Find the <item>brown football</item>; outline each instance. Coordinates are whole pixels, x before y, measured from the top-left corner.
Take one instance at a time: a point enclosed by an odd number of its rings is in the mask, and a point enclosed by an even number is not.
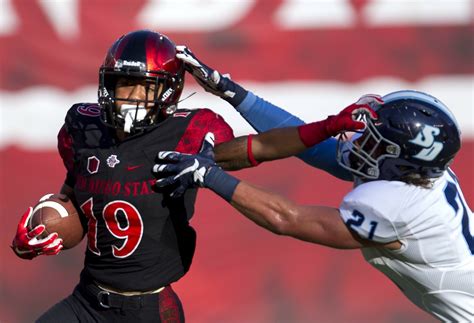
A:
[[[54,232],[57,232],[59,237],[63,240],[63,249],[69,249],[77,245],[82,240],[84,233],[84,231],[77,211],[71,200],[65,195],[61,194],[55,194],[43,197],[33,209],[33,214],[29,222],[29,230],[40,224],[45,225],[45,230],[41,236],[42,238]]]

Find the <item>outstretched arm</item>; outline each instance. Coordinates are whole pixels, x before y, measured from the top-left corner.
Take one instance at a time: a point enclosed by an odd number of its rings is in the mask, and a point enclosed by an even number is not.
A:
[[[302,120],[279,107],[257,96],[251,92],[248,92],[244,100],[235,108],[250,125],[259,133],[272,129],[277,128],[300,126],[306,124]],[[337,146],[337,139],[332,137],[316,145],[295,153],[296,157],[311,166],[323,170],[340,179],[348,181],[352,181],[353,178],[349,171],[343,168],[336,162]]]
[[[274,129],[255,135],[244,136],[232,141],[217,146],[215,152],[215,160],[222,167],[227,170],[239,169],[244,167],[255,166],[261,162],[285,158],[299,153],[345,131],[355,131],[365,129],[365,123],[357,120],[359,116],[366,115],[371,118],[376,118],[376,115],[365,101],[359,101],[342,110],[338,115],[330,116],[326,119],[321,121],[301,125],[297,127],[281,128]]]
[[[215,164],[213,157],[213,135],[209,133],[206,137],[199,155],[187,155],[176,152],[160,152],[158,158],[163,163],[154,165],[154,174],[159,178],[156,184],[157,189],[166,189],[171,190],[171,197],[181,196],[187,188],[200,186],[209,188],[226,200],[245,216],[259,225],[277,234],[286,235],[302,240],[335,248],[345,249],[358,248],[366,246],[384,246],[361,238],[346,226],[340,215],[339,209],[325,206],[302,206],[274,193],[255,187],[228,174]],[[385,246],[390,247],[391,242]]]
[[[336,248],[345,249],[362,248],[365,242],[347,228],[339,214],[339,210],[335,208],[323,206],[306,206],[298,205],[291,201],[274,193],[257,188],[248,183],[242,181],[237,185],[232,197],[231,202],[232,206],[248,218],[257,224],[276,234],[291,236],[297,239]]]
[[[229,102],[258,133],[277,128],[294,127],[306,124],[297,117],[248,91],[225,76],[201,62],[186,46],[177,46],[177,57],[184,62],[187,70],[206,91],[221,97]],[[353,176],[346,170],[338,165],[336,161],[336,153],[337,139],[329,138],[310,147],[288,146],[287,152],[280,151],[284,154],[270,158],[261,161],[288,157],[295,155],[311,166],[321,169],[341,179],[351,181]],[[234,160],[236,151],[246,151],[248,147],[246,138],[240,138],[237,142],[233,142],[234,147],[229,144],[216,149],[216,158],[220,165],[226,169],[233,170],[257,165],[246,159]],[[253,146],[259,146],[258,141]],[[278,140],[284,140],[279,136]]]

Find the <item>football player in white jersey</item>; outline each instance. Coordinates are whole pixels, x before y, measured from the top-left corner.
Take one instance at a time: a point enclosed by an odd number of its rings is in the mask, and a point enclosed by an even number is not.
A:
[[[367,104],[351,111],[353,120],[365,115],[366,128],[351,140],[345,140],[344,132],[339,138],[337,161],[354,175],[354,189],[345,196],[339,207],[298,205],[283,197],[239,180],[224,171],[215,163],[231,156],[235,164],[256,164],[263,161],[286,157],[326,139],[328,119],[310,124],[274,130],[243,138],[219,146],[214,156],[212,134],[208,134],[199,155],[185,155],[175,152],[160,152],[158,158],[162,161],[154,167],[158,188],[171,188],[177,196],[186,188],[199,186],[209,188],[232,204],[237,210],[259,225],[277,234],[291,236],[298,239],[339,249],[361,248],[366,260],[393,281],[414,304],[442,321],[474,322],[474,219],[455,176],[449,167],[461,145],[459,128],[454,117],[445,105],[431,95],[415,91],[407,90],[388,94],[381,99],[374,97],[370,104],[377,114],[367,114]]]

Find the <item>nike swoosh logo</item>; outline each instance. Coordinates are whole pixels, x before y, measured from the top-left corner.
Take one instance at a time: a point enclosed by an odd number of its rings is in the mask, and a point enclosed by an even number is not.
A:
[[[144,165],[135,165],[133,166],[127,166],[127,171],[131,171],[141,167]]]
[[[195,160],[194,158],[194,163],[193,165],[188,167],[184,169],[178,174],[173,178],[176,179],[189,172],[193,172],[199,167],[199,163],[196,158]]]

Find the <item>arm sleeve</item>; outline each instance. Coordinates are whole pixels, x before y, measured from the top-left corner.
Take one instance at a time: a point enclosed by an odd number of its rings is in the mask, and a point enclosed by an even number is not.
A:
[[[340,206],[340,214],[344,222],[349,229],[357,233],[361,238],[381,243],[386,243],[399,240],[399,236],[391,218],[395,216],[394,211],[382,203],[377,204],[373,202],[377,200],[380,191],[361,189],[356,188],[344,198]]]
[[[306,123],[297,117],[248,91],[247,97],[235,108],[242,116],[258,133],[267,131],[271,129],[278,128],[296,126]],[[339,166],[336,160],[336,156],[337,140],[334,138],[330,138],[325,141],[306,150],[297,156],[300,159],[311,166],[321,169],[338,178],[349,181],[354,180],[350,172]]]

